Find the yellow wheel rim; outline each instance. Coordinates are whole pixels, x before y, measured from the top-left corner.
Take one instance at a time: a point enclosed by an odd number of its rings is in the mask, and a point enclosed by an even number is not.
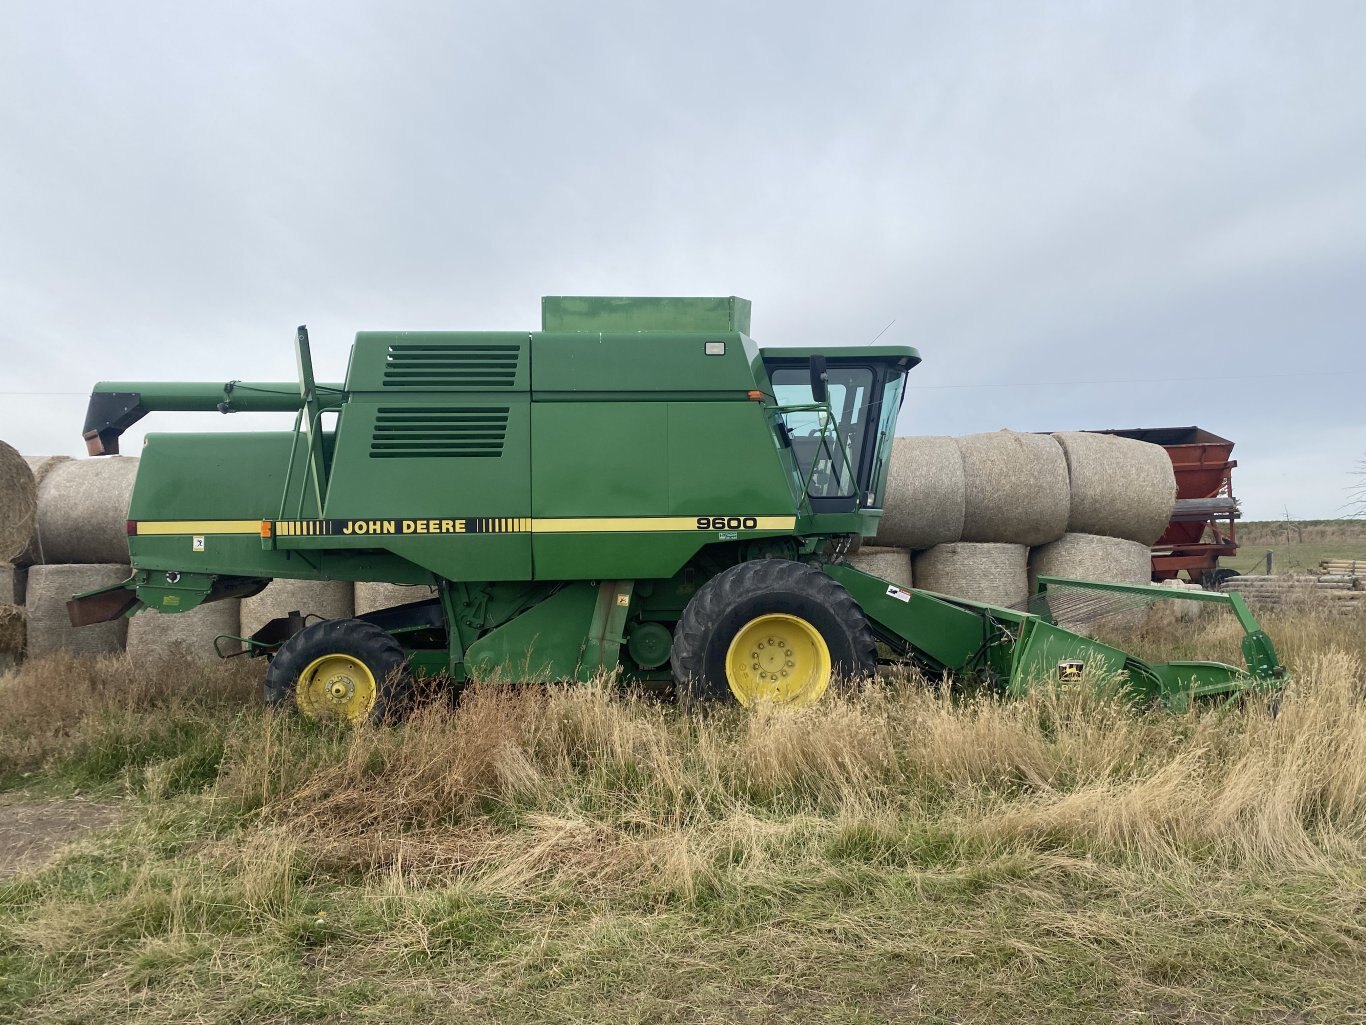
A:
[[[316,719],[337,719],[354,723],[367,719],[375,705],[378,689],[374,675],[362,662],[348,655],[330,654],[319,658],[308,665],[300,675],[296,687],[296,698],[299,709],[306,716]]]
[[[819,699],[828,687],[832,666],[828,646],[819,631],[806,620],[791,615],[774,613],[757,617],[741,628],[731,642],[726,655],[727,680],[733,694],[740,703],[747,707],[766,702],[797,706],[809,705]]]

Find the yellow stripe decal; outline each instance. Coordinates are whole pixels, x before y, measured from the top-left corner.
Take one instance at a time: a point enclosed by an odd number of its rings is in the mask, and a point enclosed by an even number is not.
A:
[[[151,535],[204,535],[241,534],[259,535],[261,519],[248,520],[148,521],[136,521],[136,531],[138,536]]]
[[[275,537],[332,536],[359,534],[413,534],[413,530],[404,528],[404,523],[421,522],[419,534],[480,533],[641,533],[646,532],[779,531],[796,529],[796,516],[673,516],[667,517],[481,518],[412,521],[394,520],[373,521],[380,526],[369,529],[345,529],[351,523],[367,524],[371,521],[286,520],[271,521]],[[262,520],[196,520],[192,521],[136,521],[136,531],[139,536],[170,535],[259,535]]]

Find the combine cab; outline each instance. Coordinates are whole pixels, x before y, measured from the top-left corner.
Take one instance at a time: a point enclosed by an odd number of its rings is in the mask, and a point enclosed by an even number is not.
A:
[[[73,599],[68,610],[77,625],[130,614],[181,613],[206,602],[253,594],[275,578],[430,584],[437,597],[344,620],[277,619],[247,639],[251,652],[270,658],[265,697],[320,717],[378,721],[401,709],[414,676],[587,680],[604,671],[702,698],[799,704],[816,701],[835,677],[873,674],[881,656],[1008,691],[1089,672],[1125,673],[1135,691],[1157,699],[1276,686],[1281,673],[1273,648],[1236,596],[1197,596],[1229,605],[1245,623],[1245,669],[1203,662],[1154,665],[1056,626],[1045,604],[1033,611],[1000,609],[899,587],[848,566],[843,555],[856,540],[876,534],[905,376],[921,359],[908,347],[768,348],[749,338],[749,303],[743,299],[545,298],[541,331],[519,332],[365,332],[356,337],[345,382],[315,382],[307,333],[297,332],[298,382],[103,383],[93,391],[84,434],[92,454],[117,452],[121,433],[151,411],[293,411],[292,431],[148,435],[128,516],[132,575],[123,585]],[[1176,601],[1173,591],[1078,583],[1115,602]]]

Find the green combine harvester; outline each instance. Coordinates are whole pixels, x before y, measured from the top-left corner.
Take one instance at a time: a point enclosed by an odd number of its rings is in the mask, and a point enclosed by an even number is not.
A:
[[[378,721],[400,711],[416,677],[588,680],[604,672],[698,698],[800,705],[818,700],[833,678],[872,675],[882,659],[1014,694],[1043,681],[1123,672],[1137,697],[1169,701],[1277,687],[1283,674],[1272,645],[1238,596],[1043,578],[1029,608],[999,608],[898,586],[850,566],[850,546],[876,533],[905,378],[922,358],[909,346],[763,348],[749,337],[750,305],[740,298],[545,298],[540,332],[364,332],[357,335],[344,384],[315,382],[306,329],[297,331],[297,383],[100,383],[92,394],[84,434],[91,455],[118,453],[120,434],[150,411],[295,411],[290,432],[148,434],[128,515],[132,575],[124,584],[73,598],[68,613],[76,626],[152,610],[175,615],[216,600],[254,595],[274,578],[431,584],[435,597],[346,619],[310,622],[298,613],[274,620],[247,640],[250,653],[269,657],[264,696],[313,716]],[[1243,622],[1245,669],[1209,662],[1150,663],[1054,624],[1059,600],[1103,610],[1181,599],[1224,604]]]

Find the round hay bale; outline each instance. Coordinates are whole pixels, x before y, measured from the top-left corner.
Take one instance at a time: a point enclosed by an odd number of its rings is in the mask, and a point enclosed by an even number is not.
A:
[[[35,500],[48,473],[57,465],[71,460],[68,456],[29,456],[24,458],[33,475],[35,484]],[[14,562],[22,567],[42,562],[41,553],[42,549],[39,518],[36,510],[31,533],[23,552],[14,557]]]
[[[1176,484],[1172,461],[1163,447],[1134,439],[1084,432],[1058,432],[1053,435],[1062,449],[1068,469],[1071,497],[1067,531],[1071,533],[1109,536],[1151,545],[1159,539],[1169,524],[1176,499]]]
[[[963,457],[954,438],[940,436],[914,436],[894,438],[881,520],[874,543],[880,546],[896,546],[914,549],[927,549],[939,544],[957,542],[962,538],[966,495]]]
[[[414,585],[364,581],[355,583],[354,614],[359,615],[378,610],[428,599],[435,596],[436,591],[433,586],[424,584]]]
[[[280,578],[273,580],[263,591],[254,596],[242,599],[240,608],[241,636],[250,637],[272,619],[283,617],[294,611],[300,612],[312,622],[322,619],[351,618],[354,613],[354,589],[351,581],[317,581]]]
[[[0,567],[0,603],[22,605],[25,600],[25,595],[27,572],[25,568],[6,564]]]
[[[1146,545],[1124,539],[1086,534],[1067,533],[1059,540],[1035,549],[1030,553],[1029,572],[1029,591],[1034,594],[1037,577],[1041,575],[1094,581],[1133,584],[1151,584],[1151,549]],[[1109,626],[1136,627],[1144,621],[1148,610],[1140,608],[1128,611],[1116,611],[1097,620]],[[1068,616],[1055,605],[1053,609],[1056,622],[1066,628],[1089,625],[1078,618]]]
[[[218,661],[213,642],[222,634],[240,635],[240,599],[225,599],[201,605],[187,612],[167,614],[148,609],[135,615],[128,622],[127,652],[134,661],[156,661],[168,657],[206,663]],[[222,647],[225,654],[239,651],[242,645],[225,642]]]
[[[37,489],[33,473],[28,463],[16,450],[4,442],[0,442],[0,560],[6,560],[22,554],[33,533],[37,509]]]
[[[0,603],[0,652],[19,654],[24,651],[26,640],[26,610],[21,606],[8,603]]]
[[[905,588],[913,587],[912,553],[902,548],[864,546],[858,552],[851,554],[848,558],[849,563],[858,569]]]
[[[962,541],[1038,545],[1053,541],[1065,534],[1070,510],[1070,494],[1065,457],[1059,444],[1049,435],[1025,434],[1005,430],[956,438],[964,464],[965,484],[965,508]]]
[[[120,652],[124,647],[128,621],[122,618],[109,622],[80,627],[71,627],[65,603],[77,594],[124,581],[130,576],[128,566],[119,564],[36,565],[29,570],[26,607],[28,616],[27,654],[30,658],[62,652],[91,656]]]
[[[138,465],[138,458],[114,456],[77,460],[63,460],[48,467],[38,488],[38,546],[36,563],[128,563],[127,514]]]
[[[940,545],[915,555],[913,562],[914,581],[918,588],[952,596],[995,605],[1014,605],[1026,599],[1028,548],[1022,545],[999,543],[974,543],[962,542]]]
[[[1033,549],[1029,559],[1029,587],[1032,594],[1039,575],[1128,584],[1146,584],[1151,582],[1152,565],[1150,546],[1125,539],[1068,532],[1059,540]]]

